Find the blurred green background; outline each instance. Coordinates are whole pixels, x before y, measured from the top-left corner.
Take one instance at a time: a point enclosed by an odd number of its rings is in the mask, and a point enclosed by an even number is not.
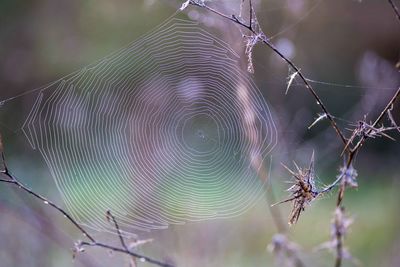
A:
[[[332,113],[340,118],[341,126],[349,128],[348,121],[357,121],[366,113],[371,120],[383,107],[400,83],[400,75],[394,66],[400,58],[400,26],[387,2],[378,0],[364,1],[345,0],[333,1],[287,0],[254,1],[260,24],[273,43],[298,65],[324,100]],[[181,4],[180,2],[155,0],[140,1],[126,0],[80,0],[41,1],[1,0],[0,5],[0,101],[42,86],[105,56],[136,39],[171,16]],[[341,162],[340,156],[341,148],[332,130],[324,122],[307,131],[319,109],[300,82],[295,81],[289,93],[285,95],[287,77],[291,74],[286,65],[264,46],[258,44],[253,55],[255,68],[254,79],[273,110],[279,133],[279,145],[272,154],[271,185],[278,199],[284,198],[288,176],[279,163],[291,164],[292,160],[305,165],[314,149],[316,156],[316,168],[321,184],[334,180]],[[400,178],[399,172],[400,144],[387,140],[370,140],[357,158],[356,167],[359,173],[359,190],[349,190],[344,201],[348,214],[355,219],[345,243],[354,257],[359,259],[364,266],[400,266],[399,196]],[[154,238],[153,242],[140,248],[140,252],[183,266],[273,266],[274,258],[266,249],[276,231],[266,200],[262,198],[254,208],[237,218],[173,225],[168,229],[139,234],[139,238]],[[0,266],[128,266],[130,259],[98,249],[90,249],[73,261],[71,252],[74,242],[83,238],[64,218],[42,203],[7,184],[0,184]],[[0,126],[9,167],[24,183],[62,205],[62,200],[48,169],[36,151],[32,150],[20,130],[23,121],[31,107],[31,102],[17,98],[0,107]],[[314,203],[305,211],[298,224],[290,228],[290,237],[303,247],[300,254],[307,266],[333,266],[333,256],[326,252],[314,252],[313,248],[329,239],[330,223],[337,195],[331,194]],[[200,20],[204,28],[230,43],[240,54],[244,47],[238,28],[197,8],[190,7],[180,16]],[[238,12],[239,1],[228,0],[224,1],[210,1],[215,7],[229,14]],[[95,232],[95,237],[118,245],[115,236]],[[280,206],[283,220],[288,217],[290,204]],[[396,119],[400,119],[399,104],[392,111]],[[355,266],[349,260],[343,266]],[[399,133],[393,133],[393,137],[400,139]],[[139,266],[151,266],[141,262]]]

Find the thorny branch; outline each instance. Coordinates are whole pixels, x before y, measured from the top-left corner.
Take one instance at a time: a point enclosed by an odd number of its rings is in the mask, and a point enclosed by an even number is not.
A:
[[[364,121],[361,121],[360,126],[353,130],[353,134],[348,140],[337,124],[335,118],[328,110],[324,103],[297,66],[289,59],[285,56],[271,43],[269,39],[260,28],[256,20],[253,5],[251,0],[249,0],[249,23],[244,22],[241,17],[227,15],[205,4],[204,1],[196,0],[189,0],[182,5],[181,10],[187,7],[189,4],[203,8],[209,11],[235,23],[248,30],[251,34],[247,41],[251,40],[248,51],[251,56],[251,48],[259,41],[265,44],[287,63],[300,78],[323,112],[320,116],[329,120],[332,127],[335,131],[344,145],[344,150],[347,155],[347,163],[340,169],[340,173],[337,178],[331,185],[320,191],[316,190],[312,180],[309,179],[313,176],[314,166],[311,166],[307,169],[301,169],[296,164],[297,173],[292,171],[286,167],[291,174],[296,178],[296,182],[289,191],[292,193],[292,197],[282,202],[294,201],[294,208],[291,215],[290,222],[294,223],[298,220],[300,213],[304,209],[304,205],[320,194],[329,191],[337,185],[340,184],[337,205],[337,210],[343,211],[342,200],[346,187],[352,187],[357,186],[356,179],[357,173],[352,164],[357,153],[367,139],[377,136],[389,137],[383,133],[389,130],[399,129],[392,118],[390,111],[400,95],[400,87],[396,92],[392,98],[377,118],[372,124],[368,124]],[[109,245],[97,241],[86,231],[65,211],[59,206],[22,184],[8,169],[2,149],[1,136],[0,137],[0,147],[3,169],[0,173],[7,178],[0,178],[0,182],[12,184],[29,194],[42,201],[58,211],[80,231],[89,241],[80,241],[77,245],[77,252],[83,251],[83,246],[100,247],[122,253],[159,266],[166,267],[172,267],[172,265],[158,261],[131,251],[126,244],[120,230],[117,221],[110,211],[107,211],[107,217],[113,221],[115,227],[122,246],[122,248]],[[344,231],[341,231],[341,222],[335,212],[335,224],[337,231],[335,232],[336,248],[336,259],[335,266],[340,267],[343,257],[343,239]],[[385,116],[389,116],[391,122],[395,124],[391,127],[378,126]],[[400,22],[400,14],[398,9],[392,0],[388,0],[398,19]],[[356,135],[361,136],[355,146],[351,147],[351,143]]]
[[[395,4],[394,4],[393,0],[388,0],[388,1],[395,13],[399,22],[400,22],[400,14],[399,10]]]
[[[117,222],[115,218],[110,211],[107,211],[107,216],[112,219],[121,243],[122,248],[106,244],[98,241],[84,229],[64,210],[59,206],[45,197],[35,192],[20,182],[18,178],[12,174],[8,168],[5,158],[3,148],[1,134],[0,136],[0,147],[1,159],[0,166],[2,166],[2,170],[0,172],[1,176],[6,178],[0,178],[0,182],[5,183],[11,184],[16,186],[23,191],[42,201],[44,203],[50,206],[59,212],[81,232],[85,238],[86,238],[90,241],[81,241],[77,242],[74,249],[74,253],[73,257],[75,257],[76,253],[84,251],[84,246],[99,247],[107,249],[128,255],[138,259],[143,262],[147,262],[162,267],[174,267],[173,265],[159,261],[154,259],[137,253],[132,251],[127,247]]]
[[[313,181],[314,169],[312,156],[310,167],[305,169],[300,169],[296,164],[297,173],[284,166],[292,175],[296,179],[293,185],[288,191],[292,193],[289,198],[281,202],[293,202],[293,208],[289,220],[290,224],[295,223],[307,204],[320,195],[331,190],[339,184],[339,188],[337,202],[337,212],[335,212],[335,225],[338,230],[341,222],[338,220],[338,216],[343,213],[344,208],[342,202],[344,196],[344,192],[347,187],[357,187],[358,185],[356,180],[357,172],[353,167],[353,162],[356,155],[367,139],[377,137],[385,137],[391,139],[385,132],[399,129],[391,114],[394,104],[398,100],[400,93],[400,87],[377,118],[372,124],[368,124],[365,119],[361,121],[353,131],[351,137],[347,139],[337,124],[335,118],[328,110],[324,103],[297,66],[274,46],[258,24],[251,0],[249,0],[249,21],[247,24],[242,18],[242,10],[244,0],[241,1],[241,6],[239,16],[225,14],[207,5],[204,1],[198,0],[189,0],[185,2],[185,8],[189,5],[197,6],[205,9],[242,27],[248,30],[252,34],[249,36],[243,36],[247,39],[246,54],[249,58],[249,64],[248,71],[253,72],[251,54],[254,45],[261,41],[282,59],[286,62],[289,67],[294,71],[290,78],[286,92],[296,76],[299,76],[306,88],[317,102],[323,112],[312,124],[309,129],[319,121],[325,118],[329,120],[332,127],[339,137],[344,146],[342,155],[346,154],[344,158],[348,161],[340,168],[340,172],[335,181],[324,189],[319,191],[315,187]],[[335,231],[335,245],[336,252],[335,267],[340,267],[344,258],[343,243],[343,239],[344,231]],[[400,14],[398,9],[392,0],[388,0],[397,17],[400,23]],[[386,115],[391,123],[392,127],[386,127],[383,125],[378,126]],[[359,137],[358,142],[353,147],[352,143],[356,137]]]
[[[389,129],[392,130],[398,130],[398,127],[386,127],[382,126],[377,128],[386,115],[393,125],[394,121],[392,121],[390,110],[393,108],[394,103],[400,98],[400,86],[393,96],[377,118],[375,120],[372,124],[367,127],[363,127],[363,131],[361,133],[361,136],[356,145],[350,149],[350,152],[348,152],[348,158],[346,166],[346,169],[352,168],[352,164],[356,155],[362,146],[366,141],[368,139],[375,136],[380,135],[385,131]],[[343,183],[341,183],[339,189],[337,203],[337,208],[341,205],[346,187]],[[358,128],[354,129],[353,136],[355,132],[360,132],[359,126]],[[337,183],[341,181],[339,178],[333,185],[334,187]],[[348,140],[352,141],[351,139]]]
[[[207,5],[204,1],[196,0],[190,0],[185,2],[185,8],[189,5],[197,6],[205,9],[217,15],[233,22],[250,31],[255,39],[254,44],[258,40],[260,40],[271,49],[279,56],[294,70],[294,74],[298,75],[317,102],[317,103],[321,108],[323,112],[319,117],[327,118],[345,146],[344,151],[346,151],[348,155],[348,167],[350,166],[355,156],[359,149],[363,144],[371,135],[385,115],[388,114],[391,108],[398,98],[400,94],[400,87],[396,92],[392,98],[376,120],[365,133],[356,145],[352,148],[349,147],[349,142],[351,138],[347,139],[338,126],[334,117],[329,111],[319,96],[297,66],[273,45],[257,23],[255,25],[255,13],[251,1],[249,1],[250,9],[250,21],[247,23],[243,21],[241,17],[238,17],[234,14],[230,16],[219,11]],[[389,0],[397,15],[398,11],[397,8],[391,0]],[[398,129],[395,127],[390,128],[385,128],[384,131],[389,130]],[[380,133],[384,133],[381,129]],[[333,186],[337,184],[336,181]]]
[[[379,115],[371,126],[367,129],[358,142],[351,150],[349,157],[349,161],[353,161],[352,160],[357,152],[367,139],[371,137],[373,133],[377,129],[378,125],[386,115],[390,117],[390,111],[394,104],[400,96],[400,87],[399,87],[392,98],[391,99],[386,106]],[[391,127],[391,130],[396,129],[398,128],[396,127]],[[388,127],[384,127],[384,129],[386,128]]]
[[[112,215],[110,210],[107,210],[106,215],[106,217],[108,221],[112,220],[112,222],[113,222],[118,236],[120,240],[121,245],[122,245],[125,250],[129,250],[125,242],[121,232],[118,224],[116,218]]]
[[[266,45],[272,50],[288,64],[300,78],[304,83],[306,88],[311,94],[314,98],[322,110],[325,115],[326,113],[326,118],[330,121],[331,125],[343,143],[346,144],[347,140],[337,124],[335,120],[333,115],[331,115],[326,106],[303,74],[298,67],[279,50],[274,45],[260,28],[260,26],[256,23],[254,18],[255,16],[252,5],[250,11],[251,16],[252,20],[248,23],[244,22],[241,18],[234,15],[229,16],[209,6],[202,1],[196,0],[191,0],[185,3],[203,8],[217,15],[233,22],[248,30],[252,34],[253,38],[256,38]]]

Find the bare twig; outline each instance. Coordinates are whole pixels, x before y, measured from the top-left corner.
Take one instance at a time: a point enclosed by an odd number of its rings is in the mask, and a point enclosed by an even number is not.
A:
[[[200,7],[205,9],[221,17],[231,21],[237,24],[251,32],[255,36],[259,39],[272,50],[282,59],[294,70],[304,83],[306,88],[311,94],[314,98],[322,110],[325,115],[326,113],[326,118],[330,121],[331,125],[343,143],[343,144],[347,144],[347,140],[335,121],[334,116],[332,116],[325,105],[322,100],[310,84],[298,67],[270,42],[268,38],[260,28],[261,27],[254,28],[252,23],[247,24],[240,18],[234,15],[229,16],[207,5],[203,2],[200,2],[195,0],[191,0],[190,3],[191,5]]]
[[[364,143],[370,136],[370,135],[373,131],[374,127],[375,129],[381,121],[388,112],[399,97],[400,95],[400,87],[399,87],[391,99],[371,126],[372,127],[368,130],[367,130],[365,135],[363,135],[356,145],[352,148],[350,153],[349,154],[349,159],[350,163],[360,148]]]
[[[16,186],[20,189],[24,191],[42,201],[43,201],[43,203],[48,205],[55,209],[59,212],[66,218],[87,238],[91,241],[95,242],[95,239],[76,222],[69,214],[60,207],[51,201],[46,198],[35,192],[31,189],[27,187],[18,180],[15,176],[11,174],[6,165],[6,164],[5,160],[3,163],[5,167],[5,169],[1,171],[2,174],[8,178],[9,179],[0,179],[0,182],[4,182],[12,184]]]
[[[393,1],[394,0],[388,0],[388,1],[395,13],[399,22],[400,22],[400,14],[399,10]]]
[[[334,129],[344,145],[344,150],[348,155],[347,169],[351,166],[353,160],[359,149],[371,134],[374,128],[377,128],[378,123],[379,123],[400,95],[400,87],[381,113],[380,115],[366,132],[365,136],[362,136],[356,145],[351,149],[349,145],[351,140],[347,140],[343,133],[338,126],[333,115],[332,116],[319,96],[309,83],[298,67],[289,59],[282,54],[269,40],[259,27],[255,28],[252,23],[246,24],[241,18],[234,15],[229,16],[209,6],[202,1],[190,0],[189,4],[203,8],[219,16],[235,23],[246,29],[259,39],[285,61],[301,79],[308,90],[317,102],[323,112],[320,116],[329,120]],[[325,192],[330,190],[334,187],[341,181],[342,177],[340,177],[324,190]],[[344,188],[340,186],[338,201],[338,206],[340,205]],[[391,0],[389,0],[397,15],[398,9]]]
[[[400,86],[398,89],[385,107],[381,112],[379,116],[376,119],[361,137],[357,143],[354,147],[350,149],[350,152],[348,152],[348,160],[346,166],[348,169],[351,166],[356,154],[357,154],[360,149],[367,139],[370,138],[372,133],[385,116],[387,114],[389,114],[390,110],[394,104],[398,99],[400,95]],[[337,206],[338,208],[341,204],[344,194],[345,188],[346,186],[342,183],[339,188],[338,196],[337,201]],[[341,176],[339,180],[338,178],[331,186],[332,187],[336,185],[337,183],[341,181]],[[392,127],[390,127],[394,129],[396,128]]]
[[[356,155],[366,140],[372,137],[383,136],[391,139],[391,137],[384,132],[391,130],[400,129],[392,118],[390,111],[400,94],[400,87],[396,92],[387,105],[373,123],[369,124],[364,121],[355,129],[351,138],[347,139],[337,124],[334,116],[329,113],[327,108],[298,67],[289,59],[282,54],[270,41],[258,24],[253,23],[253,16],[255,16],[251,0],[249,0],[250,19],[247,25],[241,17],[243,1],[241,5],[239,17],[225,14],[209,6],[202,1],[190,0],[189,4],[203,8],[244,28],[251,32],[251,36],[244,36],[252,42],[246,46],[246,55],[251,56],[251,50],[256,43],[260,40],[278,55],[294,72],[289,81],[287,91],[296,75],[300,77],[306,88],[317,102],[323,112],[311,125],[310,128],[322,119],[328,119],[332,127],[339,137],[344,146],[342,155],[346,154],[344,165],[340,168],[340,172],[335,181],[324,189],[319,191],[315,188],[309,178],[313,178],[314,173],[309,172],[314,169],[312,164],[309,169],[299,169],[297,166],[297,172],[292,171],[286,167],[291,174],[296,178],[295,184],[289,189],[291,193],[290,197],[279,203],[293,201],[294,205],[291,216],[289,221],[293,223],[297,220],[302,210],[304,210],[304,205],[319,195],[330,191],[339,184],[336,213],[334,222],[335,228],[335,241],[336,259],[335,266],[340,267],[344,256],[343,241],[343,234],[341,230],[343,222],[340,218],[343,213],[344,207],[341,205],[346,187],[357,187],[357,172],[353,167],[353,162]],[[388,116],[393,127],[379,127],[379,124],[386,114]],[[400,14],[398,9],[392,0],[388,0],[397,16],[400,23]],[[359,138],[355,146],[351,147],[352,142],[357,135]],[[251,63],[250,57],[248,62]]]
[[[115,227],[115,229],[117,232],[117,234],[122,246],[126,251],[130,251],[130,250],[126,244],[123,236],[118,224],[117,220],[114,215],[112,215],[110,210],[109,209],[106,213],[106,217],[109,222],[111,220]],[[137,266],[136,263],[136,257],[132,257],[133,266]],[[139,258],[143,261],[145,259],[143,258]],[[79,244],[82,246],[86,244]]]
[[[252,0],[249,0],[249,26],[250,24],[252,28],[253,26],[252,27],[253,22],[253,15],[254,11],[253,7]]]
[[[75,252],[83,251],[83,246],[100,247],[108,249],[138,258],[142,261],[146,262],[163,267],[173,267],[173,265],[159,261],[143,255],[130,251],[126,245],[124,241],[120,230],[117,222],[114,216],[108,210],[107,215],[111,217],[113,221],[119,237],[123,248],[116,247],[114,246],[99,242],[84,229],[65,211],[59,206],[53,202],[29,188],[19,181],[9,170],[6,163],[4,153],[2,150],[2,144],[0,150],[3,168],[0,172],[6,179],[1,178],[0,182],[7,183],[17,186],[20,189],[40,200],[44,203],[50,206],[56,210],[60,213],[78,229],[90,242],[85,241],[81,241],[76,245],[79,249]],[[1,135],[0,137],[0,144],[1,142]]]
[[[392,111],[394,107],[394,106],[393,104],[389,110],[388,108],[387,114],[390,122],[392,126],[398,129],[398,132],[400,132],[400,128],[397,124],[392,114]]]
[[[81,241],[80,244],[81,246],[98,247],[99,247],[111,250],[115,252],[126,254],[139,259],[142,262],[146,262],[163,267],[173,267],[173,265],[156,260],[131,251],[123,248],[120,248],[103,243],[99,242],[91,242]]]
[[[125,242],[121,232],[118,224],[116,219],[114,215],[112,215],[110,210],[107,210],[106,215],[107,219],[109,220],[111,219],[114,224],[115,228],[117,232],[117,234],[120,240],[121,244],[125,250],[129,251],[129,250]]]
[[[338,183],[341,182],[339,188],[336,206],[337,206],[337,209],[343,210],[342,202],[344,195],[345,190],[347,185],[345,180],[346,174],[350,174],[348,170],[352,170],[350,172],[352,177],[356,177],[357,173],[352,167],[352,163],[356,155],[360,149],[367,139],[371,137],[376,128],[385,116],[386,114],[390,117],[390,111],[396,101],[400,95],[400,86],[388,103],[374,122],[366,131],[361,137],[357,144],[352,148],[348,154],[347,164],[340,170],[344,170],[338,178],[330,187],[330,189]],[[336,254],[335,267],[339,267],[342,265],[343,257],[343,239],[338,230],[337,235]],[[397,127],[390,127],[394,129],[397,129]]]
[[[400,132],[400,128],[396,125],[397,126],[387,127],[382,125],[378,128],[377,126],[373,126],[372,124],[367,122],[366,117],[364,115],[364,119],[359,121],[358,122],[355,126],[357,126],[353,129],[348,129],[352,131],[352,134],[348,141],[343,150],[342,154],[342,156],[345,151],[353,142],[357,137],[361,139],[364,138],[364,141],[368,138],[385,137],[393,141],[395,141],[396,140],[385,132],[396,130]],[[391,124],[395,123],[394,122],[393,117],[392,119],[390,111],[389,109],[386,111],[389,118],[390,121],[391,119]]]

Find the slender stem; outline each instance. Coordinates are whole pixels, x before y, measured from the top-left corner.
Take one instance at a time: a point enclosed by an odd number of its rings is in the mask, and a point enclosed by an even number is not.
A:
[[[7,180],[1,179],[0,182],[3,182],[10,183],[16,186],[22,190],[35,197],[39,199],[50,206],[55,209],[59,212],[77,228],[78,228],[81,233],[91,241],[95,243],[95,239],[85,230],[65,211],[60,207],[56,204],[48,199],[35,192],[31,189],[27,187],[22,183],[6,169],[3,173],[6,176],[10,178],[10,180]]]
[[[249,24],[250,28],[253,28],[253,15],[254,11],[253,8],[252,0],[249,0]]]
[[[388,1],[395,13],[399,22],[400,22],[400,14],[399,10],[393,1],[394,0],[388,0]]]
[[[163,267],[174,267],[173,265],[156,260],[128,250],[121,248],[116,247],[106,244],[98,242],[81,242],[80,245],[85,246],[96,247],[100,247],[112,250],[112,251],[130,255],[144,262],[146,262],[157,265]]]
[[[120,240],[121,244],[125,250],[129,251],[129,250],[125,242],[121,232],[118,224],[116,218],[112,215],[110,210],[107,211],[107,216],[111,218],[113,222],[117,232],[118,236]]]
[[[337,215],[335,212],[335,222],[334,220],[335,226],[335,233],[337,242],[336,247],[336,252],[335,267],[339,267],[342,265],[343,257],[343,238],[340,224],[337,217]],[[341,207],[340,209],[342,209]]]
[[[250,20],[248,25],[245,24],[242,19],[235,16],[236,15],[229,16],[203,3],[199,3],[195,1],[190,1],[190,4],[203,8],[221,17],[231,21],[247,29],[278,55],[282,59],[295,71],[304,83],[306,88],[315,99],[334,129],[344,145],[344,152],[347,152],[348,157],[346,165],[346,169],[350,167],[354,159],[356,154],[368,137],[368,134],[371,133],[373,128],[375,128],[384,117],[400,95],[400,87],[396,92],[385,108],[383,110],[373,124],[371,129],[362,137],[356,145],[352,148],[347,144],[348,142],[343,133],[338,126],[334,118],[330,113],[321,99],[300,70],[292,61],[285,56],[276,48],[259,28],[255,29],[253,26],[252,20],[253,12],[252,1],[249,0],[250,14]],[[342,265],[343,257],[343,252],[342,235],[340,231],[336,231],[336,236],[337,240],[335,267],[339,267]],[[337,208],[342,208],[342,200],[343,200],[346,187],[344,183],[341,183],[339,188],[337,202],[336,204]],[[342,181],[344,174],[341,174],[333,183],[320,192],[321,193],[327,192],[331,190]],[[398,9],[392,0],[388,0],[397,16],[400,23],[400,14]],[[335,219],[335,223],[337,224],[337,219]]]
[[[129,250],[124,241],[119,227],[117,222],[114,216],[108,211],[107,214],[112,218],[123,248],[116,247],[96,241],[94,237],[93,237],[74,220],[71,215],[70,215],[59,206],[45,197],[35,192],[20,182],[18,178],[11,173],[8,168],[6,163],[4,154],[2,151],[1,155],[4,168],[0,173],[7,178],[5,179],[1,178],[0,182],[4,183],[8,183],[16,186],[20,189],[49,205],[60,213],[78,229],[90,242],[83,241],[78,244],[88,246],[95,246],[110,249],[114,251],[126,254],[140,259],[149,263],[157,265],[161,267],[172,267],[174,266],[148,257],[131,251]]]
[[[344,135],[338,126],[334,118],[330,113],[321,99],[302,73],[298,67],[289,59],[280,52],[269,40],[263,32],[254,29],[251,24],[247,25],[240,19],[235,16],[236,15],[229,16],[205,4],[200,4],[191,0],[190,4],[196,6],[203,8],[217,15],[233,22],[245,28],[255,35],[266,45],[272,50],[288,64],[294,71],[298,73],[298,75],[301,79],[305,85],[307,90],[310,92],[324,113],[339,137],[344,144],[348,143]]]
[[[372,126],[366,133],[366,134],[361,137],[361,138],[355,146],[351,151],[350,155],[350,159],[352,159],[356,153],[357,153],[360,148],[368,138],[369,134],[374,130],[371,128],[375,128],[381,121],[387,113],[388,111],[391,107],[396,101],[399,98],[400,94],[400,87],[399,87],[391,99],[371,126]]]
[[[81,242],[80,244],[84,246],[93,247],[99,247],[109,249],[113,251],[122,253],[130,255],[144,262],[146,262],[160,266],[165,267],[173,267],[173,265],[156,260],[153,259],[139,254],[131,251],[128,251],[124,249],[108,245],[103,243],[97,242],[89,243],[91,242]]]

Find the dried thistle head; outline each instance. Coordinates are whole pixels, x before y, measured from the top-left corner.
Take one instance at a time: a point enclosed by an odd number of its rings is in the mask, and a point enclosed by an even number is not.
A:
[[[357,188],[358,186],[357,178],[358,174],[357,170],[355,169],[354,168],[352,164],[351,163],[348,167],[345,161],[343,165],[339,170],[340,172],[338,176],[336,177],[341,179],[341,183],[344,187],[345,188],[349,187],[352,188]]]
[[[344,240],[348,232],[350,227],[353,222],[353,219],[346,216],[343,207],[337,207],[335,210],[334,215],[331,221],[330,240],[318,246],[315,250],[328,250],[336,255],[337,258],[351,260],[356,264],[358,264],[358,260],[353,257],[348,250],[344,245]]]
[[[305,206],[307,205],[321,194],[317,189],[315,183],[314,158],[314,153],[313,153],[310,161],[310,165],[305,168],[300,168],[295,162],[296,171],[293,171],[287,167],[288,166],[283,165],[289,173],[293,176],[294,180],[292,186],[287,190],[290,194],[289,198],[285,200],[279,202],[273,205],[289,202],[292,202],[292,209],[291,213],[289,217],[289,224],[295,224],[298,220],[301,212],[305,210]]]
[[[275,234],[272,239],[271,243],[268,246],[268,251],[272,253],[275,257],[277,262],[277,266],[302,266],[299,255],[301,248],[299,245],[289,240],[287,236],[283,234]]]
[[[353,219],[346,216],[343,207],[338,207],[337,209],[336,207],[334,214],[334,218],[332,219],[331,232],[331,238],[335,240],[338,236],[338,235],[342,237],[343,239],[347,234],[350,226],[353,222]]]

